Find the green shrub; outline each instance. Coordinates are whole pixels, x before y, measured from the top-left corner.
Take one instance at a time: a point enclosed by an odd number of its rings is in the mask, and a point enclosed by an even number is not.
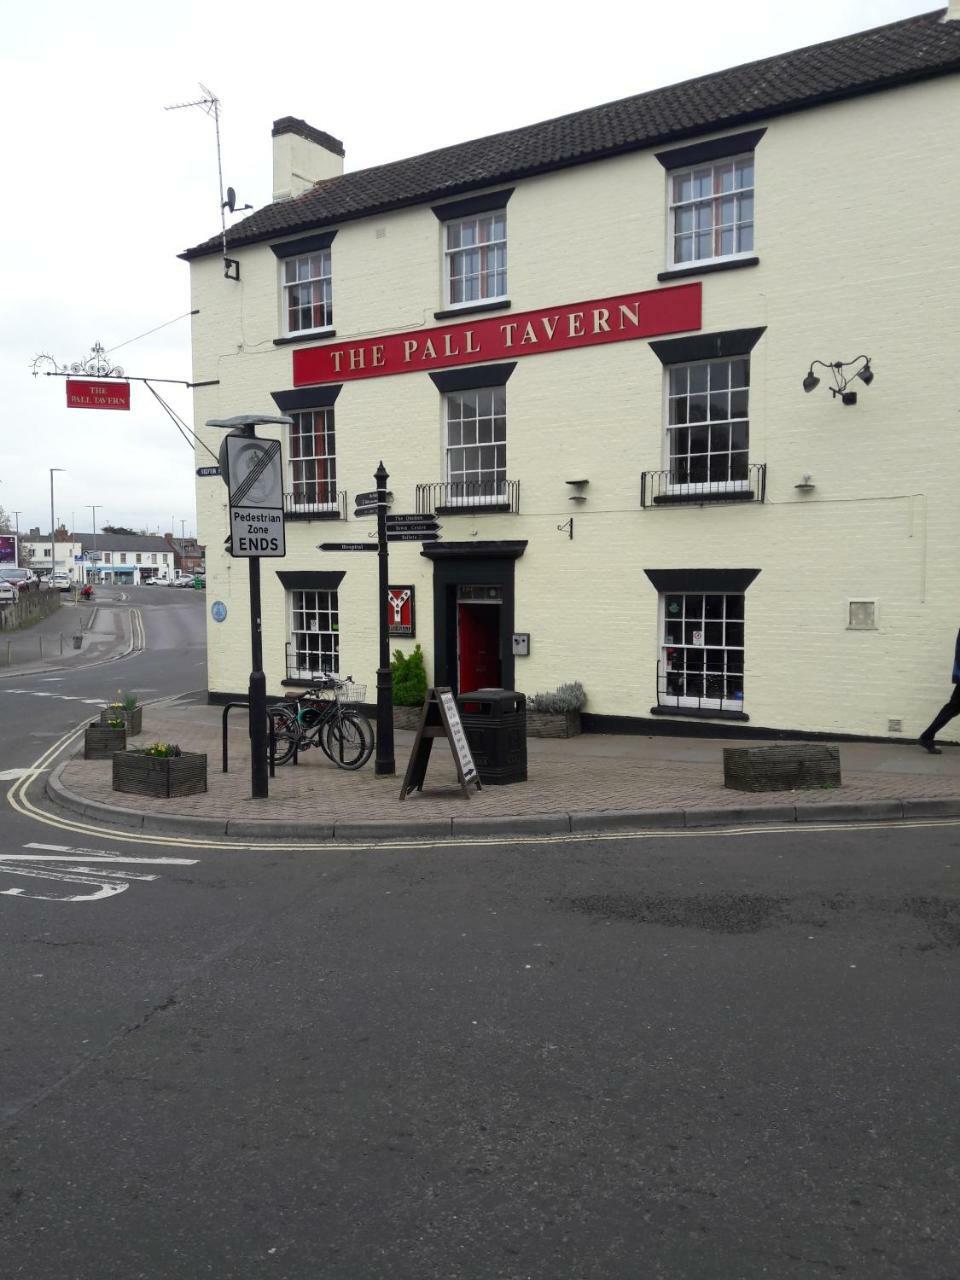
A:
[[[406,656],[400,648],[395,651],[391,664],[393,687],[393,704],[397,706],[420,706],[424,701],[427,689],[427,677],[421,647],[418,643],[412,653]]]

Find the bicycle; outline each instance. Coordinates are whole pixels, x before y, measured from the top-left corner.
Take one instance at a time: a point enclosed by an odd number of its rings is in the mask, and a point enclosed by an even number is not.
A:
[[[373,727],[365,715],[356,708],[344,704],[350,701],[363,700],[366,687],[354,684],[350,676],[343,680],[330,674],[318,678],[309,691],[296,697],[290,706],[273,709],[284,719],[278,722],[275,737],[275,763],[281,765],[290,760],[295,752],[301,753],[317,745],[338,768],[352,771],[360,769],[372,755],[375,743]]]

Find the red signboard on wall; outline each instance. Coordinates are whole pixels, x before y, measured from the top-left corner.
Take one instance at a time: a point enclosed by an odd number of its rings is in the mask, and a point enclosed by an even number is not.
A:
[[[67,407],[73,408],[117,410],[130,410],[130,384],[125,382],[100,381],[68,378],[66,384]]]
[[[413,585],[389,586],[387,592],[388,635],[393,636],[413,637],[415,633],[414,593],[415,589]]]
[[[701,284],[697,282],[681,286],[638,292],[528,312],[510,313],[424,330],[417,330],[357,341],[304,348],[293,351],[293,384],[298,387],[460,366],[696,330],[701,328]]]

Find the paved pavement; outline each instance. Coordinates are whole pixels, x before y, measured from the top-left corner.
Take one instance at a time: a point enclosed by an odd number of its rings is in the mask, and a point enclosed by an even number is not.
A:
[[[268,800],[250,799],[249,743],[242,710],[231,713],[229,774],[221,773],[221,709],[193,700],[170,699],[146,707],[142,735],[133,745],[162,740],[208,754],[208,793],[174,800],[122,796],[111,790],[111,762],[71,759],[52,775],[48,787],[58,804],[91,817],[145,830],[256,837],[359,838],[561,832],[785,822],[960,816],[960,750],[947,746],[941,756],[929,756],[915,744],[840,743],[842,784],[839,788],[749,794],[724,788],[721,751],[731,742],[663,737],[588,735],[568,740],[528,740],[528,782],[487,788],[466,798],[458,785],[451,757],[442,740],[435,745],[424,791],[399,802],[399,788],[414,735],[397,733],[397,777],[375,777],[372,763],[357,773],[339,771],[316,750],[277,770]]]
[[[130,648],[132,636],[131,607],[119,591],[103,591],[103,598],[92,603],[76,602],[65,595],[58,610],[29,627],[0,634],[0,681],[50,670],[65,670],[119,655]],[[74,648],[75,635],[83,636],[80,648]]]

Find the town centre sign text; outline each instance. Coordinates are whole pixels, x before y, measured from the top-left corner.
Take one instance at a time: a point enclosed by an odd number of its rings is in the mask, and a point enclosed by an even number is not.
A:
[[[671,288],[658,289],[523,313],[504,312],[495,316],[431,329],[416,330],[352,342],[306,347],[293,351],[293,384],[297,387],[430,370],[696,330],[701,328],[701,286],[699,282]]]

